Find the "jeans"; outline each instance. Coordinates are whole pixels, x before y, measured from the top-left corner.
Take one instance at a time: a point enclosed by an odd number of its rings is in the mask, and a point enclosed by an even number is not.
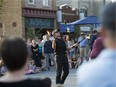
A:
[[[72,59],[74,54],[74,51],[70,51],[70,59]]]
[[[69,63],[68,63],[68,60],[66,55],[58,55],[56,56],[56,71],[57,71],[57,75],[56,75],[56,84],[64,84],[65,81],[69,73]],[[62,75],[62,71],[63,71],[63,75]],[[62,77],[61,77],[62,76]]]
[[[49,61],[49,58],[54,64],[55,66],[54,54],[52,53],[46,53],[45,56],[46,61],[46,65],[49,69],[50,66]]]

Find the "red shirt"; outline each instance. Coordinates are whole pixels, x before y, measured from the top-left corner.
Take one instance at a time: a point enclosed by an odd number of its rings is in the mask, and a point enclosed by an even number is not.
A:
[[[103,37],[98,37],[95,41],[93,45],[93,48],[91,52],[90,57],[91,59],[96,58],[103,49],[104,48],[103,41]]]

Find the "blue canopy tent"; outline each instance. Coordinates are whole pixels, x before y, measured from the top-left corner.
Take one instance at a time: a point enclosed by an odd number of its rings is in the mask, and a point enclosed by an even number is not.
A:
[[[67,27],[71,27],[72,31],[70,32],[74,32],[74,29],[75,25],[80,25],[91,24],[95,26],[99,26],[100,24],[99,18],[96,16],[90,16],[86,17],[83,19],[78,20],[71,23],[66,23],[68,24],[61,23],[60,26],[60,31],[62,32],[66,32]],[[72,30],[72,28],[73,28],[73,29]]]
[[[80,25],[87,24],[100,24],[99,18],[96,16],[90,16],[86,17],[83,19],[78,20],[71,23],[67,23],[70,25],[71,24],[72,25],[76,25],[76,24]]]

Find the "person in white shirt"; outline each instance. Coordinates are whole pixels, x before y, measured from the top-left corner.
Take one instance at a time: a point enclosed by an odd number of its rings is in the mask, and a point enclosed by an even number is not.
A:
[[[104,49],[96,59],[91,61],[91,62],[84,64],[78,69],[77,75],[78,81],[78,86],[76,87],[116,87],[116,70],[115,72],[116,68],[116,42],[115,37],[116,39],[115,33],[116,33],[115,29],[116,21],[116,13],[115,15],[116,9],[116,2],[112,3],[111,3],[106,6],[105,7],[103,11],[102,16],[104,18],[100,18],[102,19],[102,26],[101,28],[102,34],[104,38],[104,47],[105,45],[106,49]]]

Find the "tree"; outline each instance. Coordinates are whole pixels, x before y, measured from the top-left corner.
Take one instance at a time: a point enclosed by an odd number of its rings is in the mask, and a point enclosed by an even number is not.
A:
[[[4,3],[4,1],[2,0],[0,0],[0,10],[1,10]]]

